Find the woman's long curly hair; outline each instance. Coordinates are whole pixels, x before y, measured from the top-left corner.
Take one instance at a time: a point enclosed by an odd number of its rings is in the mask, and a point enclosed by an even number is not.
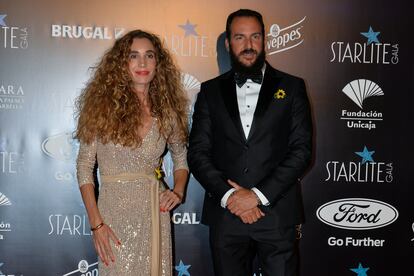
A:
[[[140,30],[135,30],[128,33],[116,41],[113,47],[105,53],[102,59],[94,69],[94,74],[76,101],[77,109],[78,124],[75,135],[79,140],[88,144],[96,139],[105,144],[111,142],[125,146],[136,147],[141,145],[143,137],[141,138],[138,130],[143,126],[142,117],[143,111],[138,97],[132,88],[132,79],[128,69],[130,49],[135,38],[146,38],[152,43],[155,49],[156,63],[155,76],[149,86],[149,98],[152,116],[158,118],[158,125],[160,132],[167,140],[173,129],[181,141],[185,142],[188,136],[187,121],[188,101],[182,86],[180,72],[174,63],[171,55],[156,35]]]

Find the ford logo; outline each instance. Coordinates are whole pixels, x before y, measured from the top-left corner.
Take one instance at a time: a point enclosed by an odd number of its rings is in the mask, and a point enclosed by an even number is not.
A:
[[[318,208],[316,212],[317,218],[324,223],[334,227],[353,230],[363,230],[379,228],[386,226],[394,222],[398,217],[398,210],[391,205],[381,201],[371,199],[359,198],[349,198],[347,199],[342,199],[336,200],[326,203]]]
[[[70,162],[76,158],[76,153],[78,146],[77,142],[72,137],[72,133],[66,132],[49,137],[44,140],[42,144],[42,149],[45,154],[52,158],[63,161]]]

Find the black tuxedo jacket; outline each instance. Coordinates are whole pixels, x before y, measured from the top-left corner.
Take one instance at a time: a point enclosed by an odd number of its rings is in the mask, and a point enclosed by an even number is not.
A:
[[[249,136],[245,138],[239,114],[234,76],[234,72],[230,71],[202,84],[194,108],[193,120],[189,143],[188,158],[190,170],[194,176],[206,190],[203,209],[202,223],[210,225],[217,223],[227,210],[220,206],[221,197],[232,187],[227,183],[227,178],[246,188],[257,187],[271,203],[268,207],[260,206],[263,211],[274,215],[276,226],[288,226],[303,222],[303,208],[299,180],[310,163],[312,146],[312,129],[310,109],[305,87],[304,80],[279,71],[267,64]]]

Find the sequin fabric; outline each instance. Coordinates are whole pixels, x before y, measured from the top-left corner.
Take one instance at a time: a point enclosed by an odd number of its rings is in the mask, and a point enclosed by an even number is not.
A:
[[[151,211],[151,185],[160,185],[160,192],[166,188],[158,182],[151,179],[159,163],[159,159],[167,145],[172,157],[174,165],[174,170],[183,169],[188,169],[186,158],[186,145],[179,142],[173,132],[167,140],[160,135],[155,119],[150,129],[139,148],[131,148],[109,143],[104,145],[98,141],[90,144],[81,143],[77,161],[77,174],[79,186],[89,183],[93,183],[93,171],[95,160],[97,160],[101,179],[110,179],[111,181],[100,181],[100,187],[98,203],[98,207],[105,223],[109,225],[121,241],[121,246],[113,246],[116,262],[107,267],[99,260],[99,274],[103,276],[107,275],[116,276],[120,275],[131,276],[144,275],[159,276],[151,274],[151,234],[153,221]],[[172,254],[170,220],[169,213],[159,213],[160,232],[160,263],[161,271],[159,275],[166,276],[172,275]],[[136,175],[135,179],[126,179],[121,175]]]

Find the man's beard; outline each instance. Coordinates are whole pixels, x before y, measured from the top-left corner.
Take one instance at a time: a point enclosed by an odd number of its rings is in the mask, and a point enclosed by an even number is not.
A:
[[[230,58],[233,70],[236,72],[250,74],[248,73],[256,72],[262,69],[265,61],[265,51],[263,50],[259,53],[255,50],[251,48],[243,50],[243,51],[238,54],[241,55],[245,53],[255,53],[256,55],[256,59],[254,63],[249,66],[247,66],[239,61],[238,56],[237,57],[230,46],[229,48]]]

